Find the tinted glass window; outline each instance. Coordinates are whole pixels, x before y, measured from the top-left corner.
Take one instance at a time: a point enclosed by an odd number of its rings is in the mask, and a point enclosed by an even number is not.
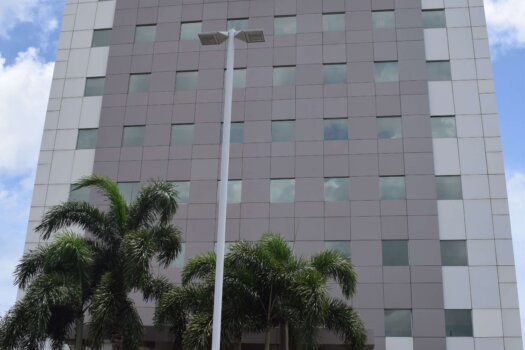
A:
[[[441,241],[441,248],[442,266],[467,266],[468,264],[467,250],[466,241],[460,240],[452,240],[448,241]]]
[[[374,65],[374,70],[375,70],[374,74],[376,82],[394,82],[399,80],[398,67],[398,62],[375,62]]]
[[[233,76],[233,88],[244,88],[246,84],[246,69],[234,69]]]
[[[276,86],[290,86],[295,85],[295,67],[274,67],[273,70],[273,85]]]
[[[153,42],[155,41],[156,33],[156,25],[147,25],[145,26],[137,26],[135,32],[135,43],[142,43]]]
[[[283,35],[296,34],[296,17],[294,16],[287,16],[283,17],[275,17],[274,20],[274,35]]]
[[[178,203],[187,203],[189,202],[190,182],[191,181],[174,181],[176,182],[172,182],[175,184],[178,195]]]
[[[85,87],[84,96],[102,96],[104,92],[105,77],[98,77],[96,78],[86,78],[86,82]]]
[[[132,93],[137,93],[148,92],[150,88],[150,74],[132,74],[134,75],[130,75],[129,86],[129,92]]]
[[[85,187],[75,190],[71,190],[69,194],[69,201],[80,202],[89,202],[90,196],[90,189],[89,187]]]
[[[443,10],[430,10],[426,11],[422,11],[422,19],[423,27],[426,28],[445,28],[446,26],[445,11]]]
[[[193,144],[194,128],[194,124],[183,124],[179,125],[172,125],[171,140],[171,145],[189,145]]]
[[[93,34],[92,43],[91,47],[101,47],[108,46],[110,45],[111,29],[97,29],[99,30],[94,30]]]
[[[449,61],[428,61],[427,64],[427,77],[429,81],[444,81],[451,80],[451,70]]]
[[[198,71],[181,71],[176,73],[176,83],[175,90],[178,91],[184,91],[195,90],[197,89],[198,81]]]
[[[347,201],[349,198],[349,178],[324,178],[324,197],[325,201]]]
[[[242,194],[242,181],[240,180],[229,180],[228,183],[228,203],[239,203],[241,202]]]
[[[385,200],[406,199],[405,185],[405,181],[404,177],[400,176],[391,176],[387,177],[380,177],[380,185],[381,199]]]
[[[383,264],[385,266],[406,266],[409,264],[408,249],[408,242],[405,240],[386,240],[382,242]]]
[[[129,203],[133,202],[136,198],[141,188],[141,184],[138,182],[119,182],[117,185],[125,201]]]
[[[348,140],[348,119],[324,119],[324,140]]]
[[[437,176],[436,180],[437,200],[453,200],[462,199],[462,195],[461,176]]]
[[[248,19],[246,18],[242,18],[244,19],[229,19],[227,22],[227,28],[228,30],[232,29],[239,30],[244,30],[248,29]]]
[[[347,84],[347,64],[324,64],[323,67],[323,78],[324,84]]]
[[[431,117],[432,133],[432,137],[437,138],[453,138],[457,137],[455,117],[451,116],[445,117]]]
[[[445,319],[446,337],[472,337],[473,335],[471,310],[465,310],[455,309],[453,310],[445,310]]]
[[[180,38],[180,40],[198,40],[198,33],[202,32],[202,22],[190,22],[186,23],[181,23]]]
[[[391,29],[395,28],[395,16],[394,11],[375,11],[377,12],[372,12],[372,23],[373,29]]]
[[[125,147],[142,147],[143,145],[144,133],[144,126],[131,126],[129,127],[124,127],[123,139],[122,146]]]
[[[412,334],[411,329],[411,310],[395,310],[387,309],[384,311],[385,317],[385,336],[390,337],[411,337]]]
[[[270,201],[273,203],[284,203],[293,202],[295,198],[295,179],[275,179],[271,180],[271,184]]]
[[[340,252],[346,257],[351,260],[351,255],[350,242],[348,241],[325,241],[325,249],[328,250],[332,250]]]
[[[94,149],[96,148],[98,129],[79,129],[78,133],[77,144],[76,149]]]
[[[323,14],[323,31],[328,32],[336,32],[345,31],[345,14],[343,13],[339,13],[335,14]]]
[[[236,123],[231,123],[230,136],[230,143],[234,144],[238,144],[243,143],[244,139],[244,123],[240,122],[234,122]]]
[[[295,135],[295,121],[272,121],[272,141],[277,142],[294,141]]]
[[[378,136],[379,139],[397,139],[402,137],[402,123],[400,117],[383,117],[381,118],[377,118],[377,122]]]

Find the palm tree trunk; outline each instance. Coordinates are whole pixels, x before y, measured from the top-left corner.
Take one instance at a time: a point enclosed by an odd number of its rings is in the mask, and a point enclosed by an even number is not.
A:
[[[118,332],[113,332],[111,337],[112,349],[113,350],[123,350],[123,339],[122,335]]]
[[[271,336],[271,330],[272,330],[269,326],[265,331],[265,345],[264,350],[270,350]]]
[[[81,316],[75,320],[75,350],[84,350],[83,343],[83,316]]]
[[[289,330],[288,323],[285,322],[280,325],[280,349],[283,350],[289,350],[289,342],[290,344],[289,337]]]

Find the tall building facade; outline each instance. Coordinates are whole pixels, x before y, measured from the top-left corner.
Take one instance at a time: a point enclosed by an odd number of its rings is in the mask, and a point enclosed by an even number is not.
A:
[[[99,201],[92,193],[70,192],[70,184],[85,175],[97,173],[116,179],[129,200],[144,182],[157,178],[177,182],[182,200],[175,222],[184,230],[184,251],[171,268],[158,272],[178,282],[182,263],[191,256],[214,249],[225,58],[225,46],[200,46],[198,32],[248,28],[265,30],[266,42],[253,44],[236,43],[227,240],[256,240],[266,230],[280,233],[294,244],[295,253],[306,256],[326,248],[342,250],[354,263],[359,283],[352,305],[360,312],[370,336],[369,342],[377,350],[522,350],[520,320],[504,172],[483,0],[67,0],[63,19],[30,216],[26,250],[41,242],[33,230],[46,210],[70,197]],[[161,338],[149,332],[154,306],[136,299],[146,327],[149,348],[170,348]]]

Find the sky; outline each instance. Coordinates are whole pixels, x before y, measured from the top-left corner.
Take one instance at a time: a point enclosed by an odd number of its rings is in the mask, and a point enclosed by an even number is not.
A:
[[[23,251],[35,172],[53,69],[53,63],[63,9],[63,0],[0,0],[0,316],[13,305],[16,295],[12,275],[15,266]],[[523,157],[525,153],[525,139],[523,135],[525,126],[525,0],[485,0],[486,11],[492,55],[507,179],[521,305],[525,305],[525,162]],[[525,325],[525,313],[522,311],[522,325]]]

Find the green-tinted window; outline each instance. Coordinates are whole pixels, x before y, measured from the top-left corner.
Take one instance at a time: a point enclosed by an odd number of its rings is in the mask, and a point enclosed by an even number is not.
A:
[[[383,265],[386,266],[406,266],[409,264],[408,249],[408,242],[405,240],[383,240],[382,243]]]
[[[411,327],[412,315],[411,310],[399,310],[388,309],[384,310],[385,320],[385,337],[411,337],[412,335]]]
[[[273,179],[270,184],[271,185],[270,198],[271,203],[285,203],[294,202],[295,198],[295,179]]]
[[[451,309],[445,311],[445,319],[446,337],[472,337],[473,335],[471,310]]]
[[[323,67],[323,80],[324,84],[347,84],[347,64],[324,64]]]
[[[228,203],[239,203],[241,202],[242,194],[242,180],[229,180],[228,183]]]
[[[351,252],[350,241],[325,241],[325,249],[328,250],[332,250],[337,251],[341,253],[346,257],[351,260]]]
[[[457,137],[456,124],[454,116],[446,116],[442,117],[432,117],[431,119],[432,133],[432,137],[437,138],[453,138]]]
[[[180,251],[174,260],[172,261],[171,266],[172,268],[176,268],[180,269],[184,267],[185,259],[185,243],[181,243],[181,249]]]
[[[395,15],[394,11],[376,11],[372,12],[372,23],[373,29],[391,29],[395,28]]]
[[[244,142],[244,123],[242,122],[233,122],[235,123],[231,123],[230,136],[230,143],[235,144],[240,144]]]
[[[227,24],[227,30],[233,29],[238,30],[244,30],[248,29],[248,18],[240,18],[238,19],[228,19]]]
[[[130,126],[128,127],[124,127],[122,146],[125,147],[143,147],[144,131],[145,127],[143,126]]]
[[[294,16],[285,16],[281,17],[275,17],[274,20],[274,35],[285,35],[296,34],[296,17]]]
[[[274,67],[273,70],[273,85],[276,86],[291,86],[295,85],[295,75],[296,71],[294,66],[290,66],[286,67]]]
[[[450,61],[427,61],[427,79],[430,81],[444,81],[451,80],[451,72]]]
[[[374,72],[375,82],[394,82],[399,80],[398,67],[398,62],[375,62],[374,65]]]
[[[343,13],[336,13],[332,14],[323,14],[323,31],[328,32],[338,32],[345,31],[345,14]]]
[[[175,90],[178,91],[186,91],[195,90],[197,89],[198,81],[198,71],[178,71],[180,72],[176,72],[176,81]]]
[[[246,69],[244,68],[237,68],[239,69],[234,69],[233,74],[233,88],[245,88],[246,80]],[[225,77],[226,75],[226,70],[225,72]]]
[[[93,34],[92,43],[91,47],[102,47],[109,46],[110,44],[111,32],[113,31],[110,29],[96,29],[98,30],[94,30]]]
[[[90,78],[86,78],[84,96],[102,96],[104,92],[105,77],[94,77]]]
[[[324,119],[324,140],[348,140],[348,119]]]
[[[279,142],[294,141],[295,137],[295,121],[291,120],[284,121],[272,121],[272,142]]]
[[[462,240],[448,240],[446,241],[441,241],[441,250],[442,266],[468,266],[468,259],[466,241]]]
[[[402,176],[389,176],[385,177],[380,177],[380,191],[382,200],[391,200],[404,199],[406,198],[405,183],[405,178]]]
[[[76,149],[94,149],[96,148],[98,129],[79,129],[78,133]]]
[[[84,187],[76,190],[70,190],[69,197],[68,201],[81,202],[89,202],[90,196],[90,188],[88,187]]]
[[[436,182],[437,200],[455,200],[462,199],[462,193],[461,176],[436,176]]]
[[[171,138],[171,145],[189,145],[193,144],[194,128],[194,124],[181,124],[177,125],[172,125]]]
[[[180,36],[180,40],[198,40],[198,34],[203,31],[202,30],[202,22],[188,22],[184,23],[181,23]]]
[[[324,178],[324,201],[347,201],[349,198],[349,178]]]
[[[175,187],[177,191],[178,197],[178,203],[187,203],[189,202],[190,182],[191,181],[174,181]]]
[[[402,124],[401,117],[380,117],[382,118],[377,118],[377,122],[378,138],[381,139],[397,139],[402,137]]]
[[[149,92],[150,86],[150,80],[151,74],[132,74],[131,76],[130,74],[129,85],[129,93],[136,93]]]
[[[156,33],[156,25],[144,25],[142,26],[137,26],[135,30],[135,43],[144,43],[153,42],[155,41]]]
[[[120,191],[126,202],[129,203],[133,202],[136,198],[139,192],[140,192],[141,186],[140,182],[120,182],[117,184]]]
[[[422,19],[423,27],[426,28],[445,28],[446,26],[445,11],[443,10],[427,10],[422,12]]]

